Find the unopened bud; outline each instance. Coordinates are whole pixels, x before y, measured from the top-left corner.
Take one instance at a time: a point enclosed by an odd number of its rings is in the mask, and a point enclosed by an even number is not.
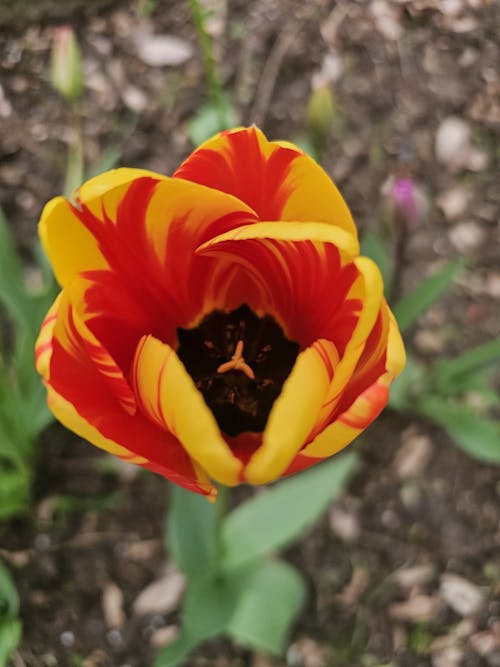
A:
[[[68,26],[57,27],[55,31],[51,57],[51,65],[50,78],[53,86],[68,102],[76,102],[83,92],[84,80],[80,50],[73,29]]]
[[[330,86],[326,84],[315,89],[310,96],[307,111],[307,123],[310,135],[313,141],[317,146],[323,144],[328,137],[334,121],[336,113],[334,98]]]
[[[382,187],[382,192],[385,197],[391,213],[398,219],[405,223],[409,228],[413,227],[423,220],[427,214],[429,209],[429,204],[428,199],[422,188],[412,179],[408,177],[390,177]]]

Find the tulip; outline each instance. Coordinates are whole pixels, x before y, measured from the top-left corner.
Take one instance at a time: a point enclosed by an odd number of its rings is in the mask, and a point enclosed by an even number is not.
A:
[[[429,203],[426,195],[422,188],[410,177],[389,177],[382,187],[382,193],[385,197],[390,213],[409,230],[418,225],[427,215],[429,208]]]
[[[370,259],[360,256],[356,228],[344,200],[326,173],[297,147],[286,142],[271,142],[255,127],[226,131],[205,142],[169,177],[138,169],[119,168],[91,179],[76,192],[72,203],[59,196],[46,205],[40,223],[40,235],[62,289],[43,322],[36,346],[37,367],[47,387],[48,403],[56,418],[81,437],[123,459],[160,473],[183,487],[212,497],[217,493],[212,480],[231,487],[241,483],[264,484],[306,468],[340,451],[373,421],[388,401],[389,385],[404,367],[405,353],[396,322],[385,301],[380,271]]]

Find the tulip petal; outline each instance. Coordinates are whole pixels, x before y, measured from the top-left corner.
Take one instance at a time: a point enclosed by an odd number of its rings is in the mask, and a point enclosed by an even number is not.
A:
[[[250,206],[262,220],[272,220],[308,222],[312,220],[329,223],[343,229],[356,239],[357,232],[349,210],[338,190],[324,170],[300,149],[289,142],[269,142],[261,131],[254,126],[225,131],[206,141],[186,159],[174,175],[233,195]]]
[[[190,456],[215,480],[225,485],[232,486],[238,483],[242,464],[233,454],[221,435],[214,417],[176,353],[171,347],[152,336],[144,336],[138,344],[132,374],[135,391],[141,410],[154,422],[174,435],[181,443]]]
[[[282,392],[273,405],[262,439],[262,444],[250,459],[244,474],[246,480],[254,484],[263,484],[278,478],[286,469],[303,444],[316,421],[333,374],[332,362],[337,356],[334,346],[326,340],[318,340],[311,347],[300,353],[290,374],[283,386]]]
[[[403,343],[396,323],[391,313],[390,316],[385,365],[380,375],[375,381],[360,393],[350,406],[337,416],[334,422],[328,426],[309,444],[299,454],[304,457],[323,458],[333,455],[342,449],[353,440],[372,423],[386,405],[389,395],[389,385],[402,370],[405,364],[405,355]]]
[[[341,355],[356,324],[361,303],[359,297],[363,295],[363,290],[354,287],[361,277],[356,262],[351,261],[357,249],[357,241],[343,230],[323,223],[304,223],[262,222],[240,227],[210,240],[198,249],[199,254],[218,258],[241,266],[260,288],[262,296],[261,311],[273,315],[290,339],[298,341],[303,349],[310,346],[319,337],[332,341]]]
[[[105,198],[107,214],[111,215],[129,185],[136,179],[147,177],[157,181],[167,178],[144,170],[123,168],[109,171],[90,180],[74,192],[75,206],[62,197],[57,197],[48,202],[43,211],[39,225],[39,231],[43,246],[50,260],[58,282],[63,286],[69,283],[75,274],[86,270],[107,268],[107,262],[92,231],[83,224],[79,214],[84,206],[98,216],[102,214],[101,198]]]
[[[56,298],[46,315],[41,325],[40,331],[35,344],[35,364],[37,372],[47,381],[50,371],[50,362],[52,354],[52,338],[58,315],[60,301],[62,296],[62,291]]]
[[[330,406],[329,415],[333,414],[341,398],[346,387],[351,379],[365,348],[366,343],[375,324],[383,301],[383,283],[379,269],[372,261],[365,257],[358,257],[353,262],[359,272],[359,277],[353,284],[349,297],[358,300],[361,305],[357,322],[343,351],[342,357],[336,367],[334,376],[325,400],[325,405]],[[324,422],[316,425],[316,430],[320,431],[329,420],[323,412]]]
[[[112,271],[117,275],[128,293],[140,303],[147,303],[151,309],[168,314],[171,324],[168,340],[174,342],[176,326],[187,324],[220,300],[213,288],[230,267],[215,267],[212,261],[194,256],[195,248],[212,237],[255,219],[255,214],[248,206],[231,196],[182,179],[170,179],[144,170],[120,169],[99,176],[82,186],[75,195],[76,201],[74,205],[59,197],[46,205],[40,225],[40,234],[59,281],[63,285],[69,284],[76,274]]]
[[[47,203],[43,210],[39,225],[39,232],[42,243],[51,263],[56,279],[61,286],[68,284],[77,273],[89,269],[105,268],[108,264],[99,249],[97,241],[93,236],[82,224],[74,212],[72,205],[62,197],[56,197]]]
[[[74,320],[74,313],[67,294],[64,290],[58,299],[56,319],[48,322],[39,339],[41,346],[48,341],[42,340],[52,328],[49,357],[43,358],[48,352],[39,352],[40,365],[46,366],[45,382],[47,386],[49,407],[60,421],[71,430],[101,448],[125,460],[153,469],[168,478],[192,490],[209,495],[213,493],[213,487],[204,473],[192,461],[176,438],[160,428],[138,412],[133,416],[123,408],[118,397],[111,391],[109,382],[88,355],[87,347]]]

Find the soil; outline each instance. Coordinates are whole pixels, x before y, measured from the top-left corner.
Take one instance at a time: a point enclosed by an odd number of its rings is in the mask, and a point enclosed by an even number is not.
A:
[[[428,214],[412,227],[399,257],[402,293],[448,258],[463,256],[466,266],[452,291],[425,315],[407,338],[408,347],[427,361],[500,336],[499,126],[500,122],[500,11],[497,3],[478,0],[333,1],[221,0],[213,3],[216,20],[212,20],[222,75],[243,123],[257,122],[270,138],[293,139],[304,132],[307,102],[313,84],[322,76],[334,89],[337,117],[322,160],[345,197],[361,230],[377,230],[384,206],[383,187],[390,175],[405,174],[417,179],[428,204]],[[387,411],[355,446],[363,463],[343,495],[307,537],[286,554],[304,572],[310,593],[308,605],[295,624],[286,658],[273,660],[221,639],[205,643],[189,659],[187,665],[343,667],[498,667],[500,663],[500,470],[476,463],[431,424]],[[110,145],[118,150],[120,164],[170,173],[192,149],[185,125],[208,96],[188,4],[182,1],[73,3],[71,15],[61,16],[60,3],[41,2],[36,12],[8,11],[0,29],[0,203],[12,226],[17,246],[29,265],[32,260],[37,220],[44,203],[63,188],[64,161],[71,130],[67,106],[50,87],[47,74],[53,27],[64,18],[75,27],[84,55],[87,85],[83,111],[86,161],[94,165]],[[0,526],[0,556],[9,564],[20,590],[24,636],[11,664],[32,667],[148,667],[167,627],[177,624],[179,612],[136,614],[133,607],[139,593],[162,574],[170,557],[161,540],[169,486],[161,477],[122,467],[54,423],[41,437],[32,514]],[[151,33],[178,36],[192,47],[193,55],[176,67],[146,64],[141,47]],[[452,156],[438,155],[437,137],[450,117],[462,121],[461,142]]]

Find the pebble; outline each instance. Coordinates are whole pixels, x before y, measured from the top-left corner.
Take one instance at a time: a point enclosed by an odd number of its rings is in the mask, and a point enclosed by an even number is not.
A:
[[[473,220],[468,220],[456,224],[449,232],[449,238],[454,247],[461,253],[466,253],[477,249],[486,239],[486,232],[478,223]]]
[[[393,468],[400,479],[406,479],[412,477],[416,477],[422,474],[426,468],[432,455],[432,444],[430,438],[425,435],[412,435],[407,437],[406,441],[399,449],[393,463]]]
[[[74,645],[75,641],[75,636],[73,632],[71,631],[65,631],[61,633],[60,637],[60,641],[62,645],[66,648],[70,648]]]
[[[137,54],[144,64],[152,67],[171,66],[178,66],[183,64],[189,60],[193,54],[193,50],[190,43],[178,37],[167,35],[150,35],[146,33],[142,33],[136,40],[136,48]]]
[[[456,646],[452,646],[436,653],[431,656],[431,661],[432,667],[460,667],[464,654],[464,650]]]
[[[390,616],[396,620],[414,622],[422,622],[429,621],[435,617],[440,610],[442,605],[438,597],[424,595],[418,594],[403,602],[392,604],[389,608]]]
[[[172,643],[177,637],[179,633],[179,628],[175,625],[169,625],[156,629],[152,634],[150,639],[151,645],[158,649],[162,648]]]
[[[400,587],[410,590],[416,586],[421,586],[430,582],[434,578],[435,569],[433,565],[429,564],[430,565],[425,564],[401,569],[394,572],[393,577]]]
[[[154,581],[145,588],[138,596],[133,604],[133,610],[136,615],[141,616],[154,613],[161,614],[168,613],[176,608],[180,600],[185,588],[185,577],[179,572],[173,568],[169,568],[164,576]]]
[[[438,196],[436,201],[437,205],[442,211],[445,217],[449,221],[453,221],[462,217],[465,213],[471,199],[471,193],[469,189],[462,185],[458,185],[442,193]]]
[[[102,606],[106,625],[111,628],[122,628],[126,619],[123,607],[124,600],[122,591],[114,582],[108,582],[104,588],[102,594]]]
[[[471,130],[469,125],[459,117],[451,116],[442,121],[437,130],[435,138],[435,152],[437,160],[446,166],[452,171],[457,171],[465,167],[469,160],[471,144]]]
[[[354,543],[358,541],[361,533],[361,528],[357,514],[348,508],[342,508],[337,506],[333,506],[329,514],[329,523],[332,530],[341,540],[349,544]]]
[[[440,586],[440,596],[449,607],[458,614],[464,617],[470,616],[479,612],[483,606],[484,602],[484,597],[480,589],[475,585],[461,576],[450,573],[441,575]]]

